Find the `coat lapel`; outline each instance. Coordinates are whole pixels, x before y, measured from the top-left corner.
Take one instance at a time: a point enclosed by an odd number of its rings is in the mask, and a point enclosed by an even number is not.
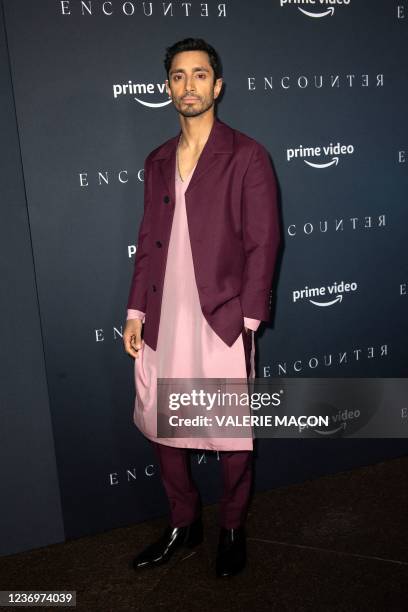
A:
[[[185,193],[187,195],[195,189],[202,179],[207,177],[210,170],[218,163],[218,154],[232,154],[233,150],[233,130],[215,116],[209,136],[198,160],[197,164]],[[173,201],[175,200],[175,175],[176,153],[178,143],[181,133],[181,128],[177,135],[169,140],[155,157],[159,162],[160,170],[168,189],[170,195]]]

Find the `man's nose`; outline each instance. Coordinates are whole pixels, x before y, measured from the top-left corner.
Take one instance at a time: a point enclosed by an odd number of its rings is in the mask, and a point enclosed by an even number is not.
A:
[[[191,77],[187,77],[186,82],[186,92],[191,93],[195,92],[194,91],[194,87],[193,76],[189,76]]]

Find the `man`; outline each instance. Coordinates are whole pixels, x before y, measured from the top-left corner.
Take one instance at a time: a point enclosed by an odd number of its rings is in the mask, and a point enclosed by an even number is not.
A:
[[[152,443],[158,457],[162,479],[170,504],[170,522],[160,539],[147,547],[133,561],[134,568],[151,567],[167,562],[177,548],[195,546],[202,541],[201,505],[198,491],[191,477],[187,449],[198,448],[219,451],[223,477],[223,493],[220,506],[220,529],[216,563],[216,576],[231,576],[242,570],[246,563],[245,522],[252,479],[253,438],[165,438],[157,436],[157,378],[231,378],[254,377],[254,333],[262,320],[269,320],[272,282],[279,239],[276,180],[265,148],[253,139],[221,122],[215,115],[214,106],[222,88],[220,61],[216,51],[202,39],[187,38],[168,48],[165,60],[166,89],[180,117],[180,133],[152,151],[145,160],[145,182],[144,215],[140,226],[135,264],[127,306],[128,311],[124,335],[125,351],[135,359],[136,396],[134,422]]]

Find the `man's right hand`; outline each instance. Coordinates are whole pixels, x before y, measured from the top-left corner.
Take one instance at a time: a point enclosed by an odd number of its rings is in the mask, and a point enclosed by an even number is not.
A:
[[[144,340],[141,339],[141,333],[143,324],[141,319],[127,319],[125,327],[123,334],[123,339],[125,350],[129,355],[135,358],[139,357],[141,349],[144,344]]]

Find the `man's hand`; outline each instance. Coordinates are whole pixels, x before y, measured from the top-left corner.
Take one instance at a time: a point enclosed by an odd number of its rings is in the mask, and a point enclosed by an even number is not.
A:
[[[144,344],[144,340],[141,339],[141,333],[143,324],[141,319],[128,319],[126,322],[125,329],[123,335],[123,339],[125,350],[129,355],[135,358],[139,358],[140,350]]]

